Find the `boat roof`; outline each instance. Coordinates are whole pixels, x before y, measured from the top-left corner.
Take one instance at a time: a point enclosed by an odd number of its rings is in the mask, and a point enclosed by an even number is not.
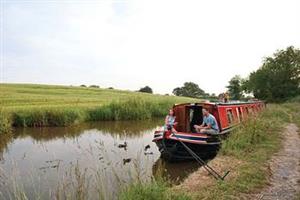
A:
[[[262,101],[257,100],[255,100],[250,101],[231,101],[226,103],[224,102],[211,102],[207,101],[203,102],[187,103],[176,104],[173,106],[185,106],[183,105],[189,106],[206,105],[210,105],[214,106],[219,105],[225,105],[223,106],[230,105],[242,105],[246,104],[261,103],[265,103]]]

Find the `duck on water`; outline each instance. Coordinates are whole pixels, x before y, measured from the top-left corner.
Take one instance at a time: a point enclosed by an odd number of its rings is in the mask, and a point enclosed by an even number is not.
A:
[[[189,148],[198,156],[204,159],[215,156],[220,147],[221,142],[220,138],[228,133],[242,121],[254,114],[262,110],[265,106],[264,102],[260,101],[249,101],[249,102],[209,103],[189,103],[174,105],[166,118],[164,127],[160,130],[155,130],[153,140],[157,145],[161,153],[161,157],[166,160],[171,161],[186,160],[193,159],[193,156],[187,150],[185,146]]]

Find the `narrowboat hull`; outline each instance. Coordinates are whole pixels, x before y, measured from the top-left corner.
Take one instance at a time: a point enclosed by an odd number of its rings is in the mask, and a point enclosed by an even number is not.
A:
[[[203,134],[199,136],[195,135],[196,136],[191,136],[191,134],[179,133],[177,134],[173,134],[172,136],[168,136],[157,138],[153,140],[156,144],[161,154],[161,158],[170,162],[180,161],[191,160],[195,159],[187,150],[182,143],[183,143],[190,149],[198,156],[203,159],[209,159],[215,157],[220,147],[220,141],[218,137],[214,137],[208,136]]]

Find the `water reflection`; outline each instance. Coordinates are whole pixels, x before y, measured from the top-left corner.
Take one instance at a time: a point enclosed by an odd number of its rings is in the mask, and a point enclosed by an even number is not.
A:
[[[165,161],[161,159],[158,159],[154,164],[152,169],[153,171],[153,175],[156,176],[161,176],[165,178],[170,181],[174,184],[178,184],[191,173],[195,171],[199,168],[200,165],[196,162],[192,161],[181,162],[175,163],[170,163]]]
[[[1,198],[1,191],[5,198],[16,188],[20,187],[30,199],[35,198],[37,194],[43,199],[54,198],[57,194],[58,196],[71,195],[72,200],[74,194],[78,194],[76,190],[81,187],[86,188],[87,193],[81,194],[86,199],[93,199],[100,196],[105,199],[114,199],[123,186],[137,180],[146,181],[159,171],[163,171],[162,175],[177,183],[198,167],[196,163],[191,162],[187,163],[165,163],[159,159],[160,154],[156,146],[152,141],[153,132],[156,127],[161,124],[162,119],[153,119],[155,120],[87,123],[77,126],[70,127],[34,128],[17,128],[12,135],[0,135],[0,200]]]
[[[54,127],[32,128],[17,128],[15,131],[15,136],[20,137],[26,137],[30,136],[34,139],[38,141],[46,141],[54,139],[63,138],[74,138],[84,133],[84,131],[94,129],[100,131],[104,134],[115,135],[120,135],[126,137],[135,137],[143,134],[144,131],[155,128],[156,126],[161,124],[162,120],[160,119],[152,119],[154,120],[136,121],[107,121],[81,124],[77,126],[65,127]]]

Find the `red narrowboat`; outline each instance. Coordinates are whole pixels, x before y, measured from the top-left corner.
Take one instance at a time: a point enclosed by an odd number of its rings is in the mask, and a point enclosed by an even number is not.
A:
[[[174,105],[173,109],[176,119],[176,127],[175,125],[176,132],[172,132],[172,130],[158,130],[154,132],[154,137],[153,142],[157,143],[162,158],[171,161],[193,159],[189,152],[185,149],[185,145],[189,147],[192,151],[202,158],[209,158],[215,155],[219,149],[221,143],[220,136],[227,134],[242,121],[265,108],[265,103],[261,101],[250,101],[248,102],[213,103],[189,103]],[[202,110],[203,108],[209,111],[215,118],[218,124],[219,128],[218,134],[211,135],[203,133],[197,133],[193,126],[202,124],[203,118]]]

